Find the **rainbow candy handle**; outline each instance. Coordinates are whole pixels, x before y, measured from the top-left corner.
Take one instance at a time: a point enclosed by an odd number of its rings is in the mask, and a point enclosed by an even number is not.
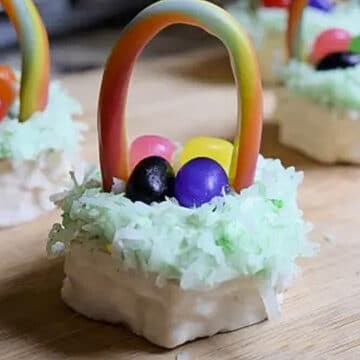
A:
[[[295,59],[299,61],[303,61],[304,59],[303,49],[302,30],[302,22],[304,10],[308,4],[308,0],[292,0],[288,12],[288,22],[286,38],[286,42],[288,55],[288,59]]]
[[[164,0],[156,3],[143,10],[123,31],[109,58],[104,71],[99,101],[98,120],[100,159],[104,191],[110,191],[114,177],[127,180],[129,175],[127,140],[125,121],[125,110],[128,88],[132,70],[137,58],[147,43],[159,32],[164,28],[175,23],[189,24],[202,28],[222,41],[227,48],[231,59],[232,67],[237,86],[238,100],[238,120],[237,133],[234,143],[234,151],[232,159],[232,167],[230,175],[231,183],[237,192],[253,183],[260,144],[262,127],[262,92],[261,81],[255,52],[246,33],[230,15],[218,6],[202,0]]]
[[[49,46],[47,33],[41,18],[32,0],[0,0],[0,3],[9,17],[17,33],[21,47],[22,57],[22,66],[20,96],[20,121],[24,121],[30,117],[34,112],[44,110],[47,104],[48,98],[50,63]]]

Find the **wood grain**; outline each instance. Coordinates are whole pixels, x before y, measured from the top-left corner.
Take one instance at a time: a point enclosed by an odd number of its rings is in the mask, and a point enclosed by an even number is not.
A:
[[[262,151],[264,155],[281,158],[286,165],[293,165],[305,171],[305,181],[300,191],[299,200],[307,218],[317,226],[311,236],[322,245],[320,255],[314,260],[302,261],[303,274],[286,296],[281,321],[267,322],[228,334],[219,335],[192,343],[170,352],[164,351],[129,333],[126,329],[89,321],[71,311],[62,303],[59,293],[63,276],[61,260],[47,260],[45,253],[46,236],[51,224],[60,218],[57,211],[45,215],[36,221],[14,228],[0,231],[0,360],[63,359],[103,359],[150,360],[173,359],[181,352],[188,354],[190,359],[208,360],[263,359],[358,359],[360,355],[360,244],[359,237],[360,171],[359,167],[341,166],[327,167],[312,162],[293,151],[282,147],[277,141],[277,127],[273,124],[265,124]],[[208,134],[231,138],[235,124],[235,91],[225,53],[217,51],[204,53],[186,53],[182,56],[174,55],[157,61],[148,59],[137,64],[129,99],[128,118],[130,135],[149,132],[159,132],[179,140],[198,134]],[[63,79],[71,92],[84,104],[85,112],[82,120],[87,122],[90,128],[84,150],[87,160],[97,161],[96,119],[97,94],[101,76],[99,72]]]

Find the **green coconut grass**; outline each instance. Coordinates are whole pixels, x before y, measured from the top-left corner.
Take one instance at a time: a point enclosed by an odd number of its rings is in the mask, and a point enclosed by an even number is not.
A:
[[[350,111],[360,112],[360,66],[343,69],[337,69],[326,71],[317,71],[312,65],[292,60],[290,63],[283,67],[279,75],[289,90],[294,93],[333,109],[341,111]]]
[[[80,144],[83,138],[82,134],[86,128],[84,124],[74,121],[74,117],[82,113],[81,107],[77,101],[70,97],[58,82],[53,82],[50,86],[49,101],[45,110],[41,112],[35,112],[27,122],[19,122],[19,98],[13,105],[7,117],[0,122],[0,159],[19,160],[35,160],[43,151],[62,151],[71,156],[79,151]]]
[[[315,255],[316,246],[308,240],[307,236],[311,226],[304,221],[302,212],[297,205],[297,189],[304,176],[292,167],[285,169],[278,160],[266,159],[259,157],[255,183],[240,193],[230,193],[200,207],[191,209],[179,206],[175,199],[149,205],[139,202],[134,203],[125,197],[123,192],[124,184],[119,180],[111,193],[102,192],[99,172],[95,171],[88,174],[82,184],[78,184],[74,178],[74,187],[70,190],[54,196],[53,200],[63,213],[63,224],[55,224],[49,235],[47,249],[50,256],[61,256],[70,251],[72,242],[81,239],[81,243],[92,248],[109,249],[112,257],[122,267],[158,274],[158,280],[177,279],[185,290],[212,286],[240,276],[266,276],[274,286],[284,285],[285,279],[292,279],[297,271],[296,258]]]

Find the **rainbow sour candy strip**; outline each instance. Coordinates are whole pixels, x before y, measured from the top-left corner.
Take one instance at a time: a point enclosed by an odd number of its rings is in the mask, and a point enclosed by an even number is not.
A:
[[[44,110],[47,104],[48,95],[50,64],[49,46],[47,33],[41,18],[32,0],[0,0],[0,3],[9,17],[17,33],[19,39],[22,55],[22,67],[20,97],[20,121],[26,121],[34,112]]]
[[[219,7],[206,1],[200,0],[164,0],[156,3],[143,10],[123,31],[108,60],[103,77],[99,101],[98,125],[101,169],[103,178],[103,187],[105,191],[110,191],[114,177],[126,180],[129,176],[127,140],[125,121],[125,109],[129,82],[133,67],[137,58],[147,43],[160,31],[171,24],[180,23],[193,25],[201,28],[220,39],[227,48],[231,59],[233,73],[237,84],[238,98],[238,125],[232,161],[231,182],[234,188],[238,191],[252,184],[260,145],[262,126],[262,94],[261,81],[255,53],[250,41],[245,32],[229,14]]]
[[[294,58],[300,61],[304,59],[303,49],[302,34],[302,21],[304,10],[307,5],[309,0],[292,0],[289,8],[287,32],[286,37],[288,57],[290,59]]]

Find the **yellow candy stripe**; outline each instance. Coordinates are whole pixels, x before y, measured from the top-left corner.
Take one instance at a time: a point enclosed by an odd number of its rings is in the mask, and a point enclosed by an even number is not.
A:
[[[44,110],[47,104],[48,95],[50,64],[50,60],[48,39],[45,27],[34,3],[30,0],[0,0],[0,2],[15,28],[19,39],[22,55],[22,67],[20,97],[20,121],[26,121],[34,112]]]

